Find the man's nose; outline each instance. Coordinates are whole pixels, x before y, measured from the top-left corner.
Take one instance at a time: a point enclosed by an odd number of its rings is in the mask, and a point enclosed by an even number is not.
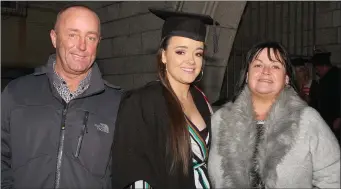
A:
[[[78,43],[78,49],[79,49],[83,51],[87,50],[86,49],[86,41],[84,37],[80,37]]]

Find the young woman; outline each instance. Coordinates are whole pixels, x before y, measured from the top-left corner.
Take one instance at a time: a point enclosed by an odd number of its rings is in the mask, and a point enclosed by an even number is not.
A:
[[[241,80],[240,91],[235,101],[226,105],[215,113],[212,118],[212,146],[208,166],[211,180],[214,188],[336,188],[340,188],[340,150],[336,138],[318,112],[309,106],[300,98],[295,90],[295,81],[294,72],[287,53],[283,46],[275,42],[266,42],[257,45],[251,49],[247,55],[246,64]]]
[[[162,31],[161,45],[157,54],[158,74],[160,80],[152,82],[139,89],[127,92],[123,98],[119,111],[116,126],[113,147],[113,189],[121,189],[128,186],[139,188],[148,188],[148,187],[164,189],[184,188],[188,189],[201,188],[210,188],[207,170],[207,160],[209,151],[210,135],[210,107],[203,93],[193,83],[202,77],[203,71],[204,40],[206,33],[206,24],[213,24],[213,20],[208,16],[178,12],[166,11],[152,9],[151,11],[159,17],[165,20]]]

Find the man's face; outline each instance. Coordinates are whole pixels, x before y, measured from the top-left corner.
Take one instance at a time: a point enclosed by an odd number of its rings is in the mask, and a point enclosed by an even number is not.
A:
[[[78,75],[86,73],[92,65],[96,57],[97,47],[99,43],[100,39],[100,22],[96,14],[84,8],[78,7],[70,8],[61,14],[59,19],[57,22],[55,30],[52,30],[50,34],[51,38],[53,44],[56,49],[56,63],[61,65],[62,71],[66,72],[70,74]]]
[[[315,66],[316,73],[319,77],[323,77],[325,73],[325,67],[321,65],[316,65],[318,66]]]

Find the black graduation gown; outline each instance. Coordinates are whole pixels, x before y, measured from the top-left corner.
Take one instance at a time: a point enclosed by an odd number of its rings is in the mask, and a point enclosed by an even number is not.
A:
[[[121,189],[130,185],[136,181],[143,180],[150,184],[154,189],[173,189],[177,188],[186,189],[195,189],[193,167],[189,166],[189,175],[185,176],[181,170],[169,175],[171,158],[166,155],[166,141],[170,123],[167,113],[166,102],[163,93],[165,89],[159,81],[154,81],[139,89],[127,92],[122,99],[117,118],[114,136],[113,149],[112,177],[113,179],[112,185],[113,189]],[[211,131],[210,124],[210,112],[203,95],[195,88],[191,86],[190,90],[198,109],[205,121],[209,131]],[[190,159],[189,165],[192,165],[192,160]]]

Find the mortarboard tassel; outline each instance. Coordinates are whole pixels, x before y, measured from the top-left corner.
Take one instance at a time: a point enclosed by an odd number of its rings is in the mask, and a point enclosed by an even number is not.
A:
[[[214,21],[213,28],[213,48],[214,48],[213,50],[214,54],[218,52],[218,40],[217,27],[217,23],[218,22]]]

